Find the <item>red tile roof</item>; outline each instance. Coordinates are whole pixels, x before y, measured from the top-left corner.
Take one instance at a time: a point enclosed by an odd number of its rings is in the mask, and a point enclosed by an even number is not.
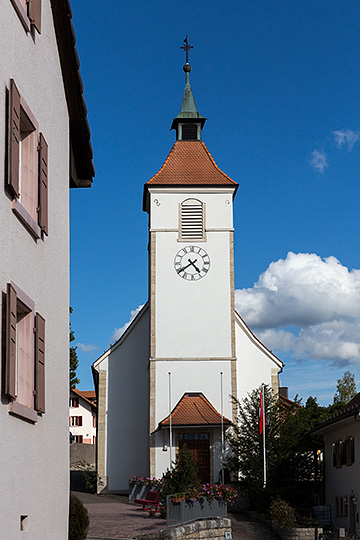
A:
[[[238,184],[219,169],[206,146],[202,141],[176,141],[171,150],[162,167],[144,186],[161,185],[182,185],[231,186],[237,188]]]
[[[76,388],[72,388],[71,391],[77,395],[82,398],[93,406],[95,407],[97,406],[96,399],[96,395],[95,391],[81,391]]]
[[[171,416],[172,426],[185,426],[220,425],[221,423],[221,416],[202,393],[185,393],[173,410]],[[166,427],[170,425],[170,416],[168,416],[159,423],[159,427]],[[231,423],[231,421],[225,417],[223,417],[223,423],[227,425]]]
[[[94,399],[96,398],[96,394],[95,390],[87,391],[82,391],[78,390],[81,394],[83,396],[89,399]]]

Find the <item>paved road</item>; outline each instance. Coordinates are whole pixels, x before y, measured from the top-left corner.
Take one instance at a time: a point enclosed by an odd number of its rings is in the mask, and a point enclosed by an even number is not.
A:
[[[133,504],[129,504],[127,497],[113,496],[100,496],[83,493],[75,493],[88,509],[90,516],[90,527],[88,533],[87,540],[109,540],[130,539],[139,534],[148,533],[152,533],[161,530],[166,529],[166,521],[162,519],[149,517],[147,512],[143,512],[139,507]],[[242,515],[229,515],[232,521],[232,531],[234,540],[275,540],[276,538],[266,526]]]

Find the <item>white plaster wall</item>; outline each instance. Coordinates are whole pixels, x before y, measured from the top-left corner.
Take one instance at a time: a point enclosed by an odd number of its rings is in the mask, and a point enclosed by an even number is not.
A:
[[[324,437],[325,449],[324,456],[325,478],[325,503],[331,506],[331,514],[333,523],[335,527],[344,527],[349,530],[350,522],[350,515],[347,517],[336,517],[336,496],[349,498],[351,494],[359,501],[357,510],[359,513],[360,496],[360,423],[351,418],[334,426],[333,430],[328,432]],[[331,445],[338,440],[345,440],[348,436],[353,436],[355,440],[355,462],[350,466],[343,465],[341,468],[334,467],[332,461],[332,449]],[[360,533],[360,526],[357,522],[357,537]]]
[[[243,399],[248,393],[257,388],[263,383],[271,386],[271,370],[275,368],[280,369],[276,363],[271,358],[270,353],[268,354],[261,348],[255,338],[241,326],[239,322],[235,318],[236,324],[236,345],[237,367],[237,392],[239,400]]]
[[[128,491],[128,481],[132,476],[137,475],[147,476],[149,472],[149,375],[148,371],[149,351],[149,312],[146,307],[144,312],[119,346],[114,346],[107,354],[108,359],[107,376],[107,401],[106,420],[107,438],[106,461],[106,474],[109,480],[108,487],[109,491]],[[99,368],[105,367],[101,363]]]
[[[164,358],[177,357],[231,357],[231,298],[229,233],[225,231],[221,232],[208,232],[206,242],[199,243],[191,242],[192,245],[198,245],[206,251],[210,258],[210,270],[201,280],[189,282],[179,276],[174,269],[174,258],[176,254],[186,243],[178,243],[176,232],[158,232],[156,238],[156,281],[155,288],[156,298],[155,302],[156,318],[156,357]]]
[[[68,374],[69,260],[69,229],[68,190],[69,175],[68,118],[49,0],[42,1],[42,35],[35,32],[33,37],[26,33],[10,1],[6,0],[1,4],[0,43],[1,54],[0,65],[0,241],[2,253],[0,260],[0,290],[5,293],[7,283],[13,280],[35,303],[35,309],[46,319],[46,412],[35,425],[10,415],[5,401],[0,402],[0,460],[2,496],[0,502],[1,537],[13,540],[24,537],[20,530],[20,515],[28,515],[29,531],[25,533],[28,540],[43,538],[62,540],[67,537],[69,450],[68,403]],[[10,78],[14,78],[19,90],[36,118],[49,146],[48,165],[49,189],[49,236],[36,242],[11,210],[11,202],[4,190],[5,123],[5,88],[9,88]]]
[[[231,229],[233,226],[233,206],[232,201],[233,193],[233,189],[205,188],[188,188],[183,191],[180,187],[175,190],[150,188],[150,229],[178,229],[179,223],[179,204],[189,198],[194,198],[199,200],[205,204],[205,218],[206,228],[220,228]]]

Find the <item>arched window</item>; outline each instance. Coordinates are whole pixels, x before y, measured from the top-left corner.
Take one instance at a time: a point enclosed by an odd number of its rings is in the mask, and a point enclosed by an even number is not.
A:
[[[196,199],[185,199],[180,205],[180,231],[179,240],[203,240],[205,235],[204,210],[204,204],[200,201]]]

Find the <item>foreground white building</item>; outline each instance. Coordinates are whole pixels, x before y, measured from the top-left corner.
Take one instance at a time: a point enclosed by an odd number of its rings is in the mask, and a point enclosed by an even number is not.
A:
[[[65,0],[5,0],[1,3],[0,44],[0,112],[0,225],[1,351],[0,456],[1,486],[0,509],[1,538],[12,540],[19,538],[63,540],[67,538],[69,494],[69,441],[68,414],[69,374],[69,187],[90,186],[94,175],[89,130],[87,122],[69,3]]]
[[[331,506],[331,520],[334,528],[345,528],[347,536],[359,538],[360,534],[359,514],[360,510],[360,392],[338,413],[322,423],[314,432],[324,436],[324,472],[325,494],[325,504]]]
[[[234,309],[233,203],[238,185],[219,169],[200,136],[205,120],[197,111],[189,80],[190,65],[183,66],[186,73],[186,85],[180,114],[173,121],[172,127],[176,132],[176,141],[160,171],[144,185],[144,209],[149,215],[149,300],[120,339],[94,363],[93,369],[98,398],[98,472],[102,478],[102,490],[127,491],[129,478],[135,475],[161,476],[175,459],[176,450],[186,443],[196,457],[202,481],[218,481],[222,465],[222,431],[237,415],[230,396],[243,398],[247,392],[266,382],[278,391],[278,375],[283,363],[261,344]]]

